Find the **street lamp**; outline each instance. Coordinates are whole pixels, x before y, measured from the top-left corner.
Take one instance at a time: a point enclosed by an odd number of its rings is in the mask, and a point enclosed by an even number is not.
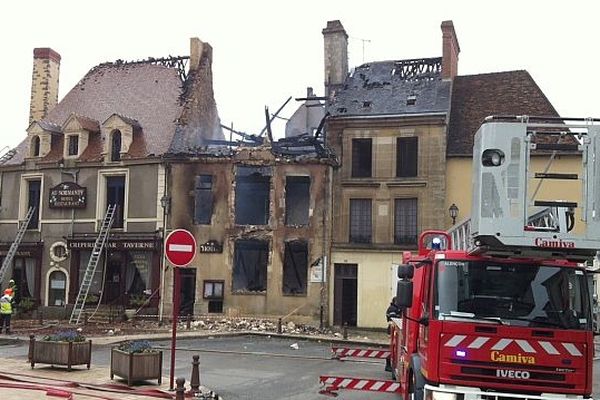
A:
[[[454,202],[448,209],[449,213],[450,217],[451,217],[453,222],[452,223],[454,226],[457,217],[458,215],[459,209]]]

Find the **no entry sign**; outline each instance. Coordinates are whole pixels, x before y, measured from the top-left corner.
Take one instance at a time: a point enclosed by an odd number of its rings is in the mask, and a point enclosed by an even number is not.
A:
[[[167,236],[165,243],[165,254],[169,262],[175,266],[182,267],[188,265],[193,260],[196,253],[196,242],[194,236],[189,231],[182,229],[176,229]]]

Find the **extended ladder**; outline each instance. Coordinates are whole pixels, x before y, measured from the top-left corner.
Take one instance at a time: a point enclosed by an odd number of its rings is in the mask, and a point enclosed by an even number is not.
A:
[[[29,209],[25,217],[25,219],[20,222],[16,236],[7,253],[0,268],[0,282],[3,282],[4,276],[5,274],[12,264],[13,259],[16,253],[29,224],[35,211],[36,211],[36,207],[31,206]]]
[[[99,234],[96,240],[86,269],[80,285],[80,289],[73,308],[69,323],[74,324],[78,324],[86,301],[93,278],[110,230],[114,220],[114,216],[117,205],[115,204],[110,204],[107,209],[106,214],[102,223]]]

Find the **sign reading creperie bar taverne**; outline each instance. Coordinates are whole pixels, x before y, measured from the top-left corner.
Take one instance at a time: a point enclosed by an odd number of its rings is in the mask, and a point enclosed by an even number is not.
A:
[[[78,185],[77,183],[71,182],[64,182],[54,187],[50,188],[49,197],[49,204],[50,208],[85,208],[87,200],[87,189]]]

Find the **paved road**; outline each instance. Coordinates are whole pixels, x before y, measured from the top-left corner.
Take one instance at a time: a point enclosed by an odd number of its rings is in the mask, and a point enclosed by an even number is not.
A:
[[[233,399],[254,399],[269,400],[284,399],[301,400],[328,399],[318,393],[320,387],[318,383],[318,376],[324,374],[368,377],[387,379],[389,375],[383,371],[383,362],[376,363],[358,362],[342,362],[329,360],[329,344],[275,338],[248,336],[205,339],[179,339],[176,357],[176,376],[184,377],[189,381],[192,355],[199,354],[201,363],[201,379],[203,384],[211,388],[228,400]],[[26,346],[1,346],[1,356],[26,358]],[[97,346],[93,355],[93,363],[99,365],[108,365],[109,361],[108,347]],[[339,399],[365,399],[365,392],[340,392]],[[594,379],[594,398],[600,398],[600,379]],[[395,396],[385,394],[366,397],[381,399],[399,399]],[[165,350],[165,376],[170,364],[169,350]],[[159,341],[154,344],[169,349],[170,341]],[[600,360],[596,360],[594,368],[595,377],[600,370]],[[299,349],[295,350],[289,346],[297,342]]]

